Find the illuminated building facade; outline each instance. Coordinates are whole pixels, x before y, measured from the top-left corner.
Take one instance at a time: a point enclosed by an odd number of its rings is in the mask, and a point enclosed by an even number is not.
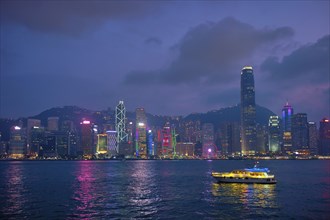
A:
[[[79,138],[78,133],[75,129],[73,130],[68,133],[69,141],[69,147],[68,152],[69,156],[76,157],[78,155],[79,149],[78,150],[79,142]]]
[[[108,139],[107,134],[98,134],[97,137],[97,151],[96,149],[97,154],[108,154],[108,145],[107,143]]]
[[[269,152],[275,153],[279,153],[281,151],[280,144],[281,131],[280,130],[280,124],[279,117],[277,116],[270,116],[268,126],[268,142]]]
[[[293,109],[289,103],[287,102],[284,106],[282,110],[282,128],[284,132],[291,132],[292,117],[294,113]]]
[[[171,139],[172,143],[171,141],[172,148],[173,156],[176,156],[176,151],[177,139],[177,135],[175,131],[175,129],[176,128],[172,127],[171,132]]]
[[[107,136],[107,147],[108,153],[110,156],[114,156],[118,155],[119,151],[117,147],[118,147],[117,142],[117,135],[116,131],[108,131],[106,132]]]
[[[30,156],[37,156],[39,155],[39,151],[45,144],[45,128],[43,127],[39,127],[35,126],[31,129],[30,130],[30,148],[29,146],[30,152]]]
[[[80,123],[81,127],[81,152],[78,153],[87,158],[91,158],[93,155],[93,135],[92,126],[91,122],[87,120],[84,120]]]
[[[195,145],[194,143],[188,142],[178,142],[176,145],[176,155],[183,158],[190,158],[194,157],[194,153],[195,149],[194,150]]]
[[[151,157],[155,155],[155,147],[153,139],[153,134],[152,130],[148,130],[147,135],[147,145],[148,153],[148,157]]]
[[[243,155],[254,155],[256,152],[256,114],[255,95],[254,76],[252,67],[247,66],[242,69],[241,74],[241,138],[242,142],[241,143],[241,151]]]
[[[11,126],[10,133],[9,152],[9,157],[14,158],[23,158],[26,154],[27,153],[26,130],[23,128],[19,126],[13,126],[12,128]]]
[[[291,126],[292,134],[292,145],[293,151],[300,150],[304,150],[308,149],[308,127],[307,114],[303,113],[297,113],[292,116]]]
[[[285,154],[291,154],[292,150],[292,133],[290,132],[283,132],[283,139],[282,152]]]
[[[330,156],[330,120],[326,118],[323,118],[320,122],[319,132],[319,136],[320,146],[319,151],[320,155],[326,156]]]
[[[147,119],[144,108],[137,108],[136,111],[136,136],[135,140],[136,144],[136,157],[143,158],[147,158],[147,140],[146,135],[147,129]]]
[[[31,149],[31,130],[35,127],[41,127],[41,121],[37,119],[29,118],[27,120],[27,152],[29,155],[30,153],[32,157],[33,156],[35,155],[35,151]]]
[[[171,158],[173,156],[172,139],[170,123],[168,121],[163,128],[162,133],[162,156],[166,158]]]
[[[213,124],[209,123],[205,123],[202,127],[202,157],[205,158],[215,158],[217,155],[217,151],[214,140],[214,128]]]
[[[118,150],[119,148],[121,143],[124,143],[128,141],[128,135],[126,131],[125,124],[126,126],[126,111],[123,100],[118,102],[120,103],[116,106],[115,115],[116,119],[115,120],[115,124],[117,135],[117,140]]]
[[[315,122],[308,122],[308,126],[309,140],[308,139],[309,145],[308,143],[309,150],[311,155],[318,155],[318,132],[317,127]]]
[[[292,117],[294,113],[294,111],[291,105],[290,105],[287,101],[282,110],[282,123],[283,139],[282,152],[287,153],[291,153],[292,151]]]

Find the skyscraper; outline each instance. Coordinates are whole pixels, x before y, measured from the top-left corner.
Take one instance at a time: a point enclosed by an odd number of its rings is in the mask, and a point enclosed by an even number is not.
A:
[[[12,158],[23,158],[27,152],[26,143],[26,131],[24,128],[17,126],[12,126],[10,130],[10,137],[9,152],[9,156]]]
[[[91,122],[87,120],[83,120],[80,124],[81,124],[81,151],[78,153],[81,154],[87,158],[91,158],[93,155],[93,138],[92,127]]]
[[[172,155],[171,146],[171,136],[170,125],[168,121],[164,126],[162,130],[162,156],[165,157],[170,157]]]
[[[115,123],[117,138],[117,143],[118,147],[117,148],[119,149],[121,143],[127,142],[128,140],[128,135],[126,131],[125,125],[126,121],[126,110],[124,105],[124,101],[119,101],[119,103],[116,107],[115,114],[116,120],[115,118]]]
[[[294,112],[292,107],[291,106],[287,101],[283,108],[282,109],[282,128],[281,128],[283,132],[282,137],[283,137],[282,148],[282,152],[288,154],[292,152],[292,117]]]
[[[241,153],[240,136],[240,134],[239,123],[235,122],[230,122],[232,123],[225,123],[221,125],[221,131],[220,135],[221,141],[222,150],[222,154],[228,155],[237,154]]]
[[[304,150],[308,149],[308,127],[307,114],[305,113],[297,113],[292,116],[292,123],[291,127],[292,131],[292,146],[293,150]]]
[[[147,158],[147,146],[146,133],[147,123],[147,119],[144,108],[137,108],[136,111],[136,152],[136,156],[140,158]]]
[[[280,134],[279,117],[277,116],[270,116],[269,120],[268,129],[268,138],[269,152],[276,153],[278,153],[280,150]]]
[[[31,129],[30,130],[30,153],[29,151],[30,156],[35,156],[39,155],[39,150],[44,147],[46,143],[45,142],[45,131],[44,127],[39,127],[35,126]]]
[[[291,132],[292,116],[294,112],[292,107],[291,106],[287,101],[282,110],[282,128],[283,132]]]
[[[320,145],[319,147],[320,155],[325,155],[330,156],[330,120],[325,118],[320,121],[319,133],[319,137]]]
[[[242,147],[241,152],[245,155],[252,155],[256,153],[256,117],[255,94],[254,79],[253,70],[251,66],[247,66],[242,68],[241,75],[241,135],[242,141],[241,145]]]
[[[318,153],[318,134],[317,127],[315,122],[308,122],[309,138],[308,142],[310,143],[308,145],[311,155],[317,155]]]
[[[31,144],[32,146],[31,139],[31,130],[35,127],[41,127],[41,121],[37,119],[29,118],[27,120],[27,152],[28,154],[32,154],[31,156],[35,155],[34,154],[34,151],[31,151]]]

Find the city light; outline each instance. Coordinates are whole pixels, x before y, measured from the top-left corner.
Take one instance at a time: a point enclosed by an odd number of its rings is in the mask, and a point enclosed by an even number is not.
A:
[[[15,126],[14,129],[17,130],[21,130],[21,127],[17,126]]]
[[[84,124],[90,124],[90,121],[86,120],[85,120],[81,123]]]
[[[138,125],[140,127],[144,126],[145,124],[143,122],[139,122]]]

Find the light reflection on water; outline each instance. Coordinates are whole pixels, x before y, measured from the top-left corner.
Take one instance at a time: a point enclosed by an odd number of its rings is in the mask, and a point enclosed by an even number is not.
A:
[[[24,180],[23,169],[24,168],[20,161],[18,161],[9,165],[7,169],[2,178],[6,179],[7,180],[4,186],[3,194],[2,195],[5,199],[6,200],[0,202],[2,208],[0,209],[1,213],[6,213],[11,217],[19,216],[28,200],[28,196],[26,195],[28,192],[25,188]]]
[[[248,208],[250,207],[257,206],[261,208],[274,208],[277,206],[276,199],[275,184],[251,184],[229,183],[225,183],[221,184],[213,183],[212,186],[212,195],[222,198],[223,202],[231,204],[240,203],[244,204],[244,207]]]
[[[157,207],[157,203],[161,201],[160,197],[158,196],[156,183],[155,178],[156,178],[155,167],[149,165],[153,162],[139,161],[132,164],[131,175],[129,178],[131,178],[131,180],[127,190],[127,192],[130,192],[129,202],[133,213],[130,214],[136,213],[134,217],[141,217],[143,218],[150,217],[158,211]]]
[[[279,217],[275,215],[279,210],[276,188],[276,184],[252,184],[230,183],[215,183],[215,182],[210,185],[211,191],[211,196],[206,199],[209,204],[215,207],[208,215],[215,217],[221,216],[228,219],[243,218],[261,218],[272,217],[270,218]],[[235,213],[235,215],[231,214]]]
[[[73,216],[75,217],[79,217],[81,219],[86,219],[90,218],[93,214],[94,206],[97,194],[93,191],[95,186],[94,185],[95,178],[93,175],[91,164],[89,161],[84,161],[78,164],[80,165],[77,167],[76,178],[76,182],[75,182],[73,187],[72,187],[74,191],[73,198],[77,203],[74,212]]]

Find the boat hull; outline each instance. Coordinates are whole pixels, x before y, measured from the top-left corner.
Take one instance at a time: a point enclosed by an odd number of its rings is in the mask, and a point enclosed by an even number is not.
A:
[[[265,178],[261,179],[257,178],[231,178],[217,177],[213,176],[217,181],[219,183],[238,183],[255,184],[253,183],[260,184],[276,184],[277,181],[275,179],[271,178]]]

